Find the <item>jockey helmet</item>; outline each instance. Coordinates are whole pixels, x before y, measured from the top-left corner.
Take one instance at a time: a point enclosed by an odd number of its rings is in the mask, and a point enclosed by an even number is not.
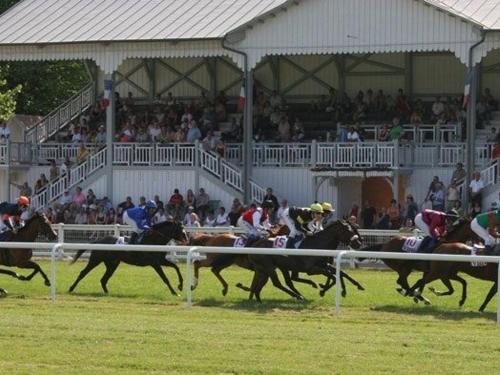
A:
[[[315,203],[310,206],[310,208],[311,212],[316,213],[323,213],[323,208],[320,203]]]
[[[327,202],[323,202],[322,205],[321,205],[324,212],[331,212],[335,211],[331,203]]]
[[[24,196],[20,196],[17,200],[17,204],[21,207],[24,208],[29,206],[30,202],[28,197]]]
[[[156,209],[157,207],[157,205],[155,201],[151,200],[150,200],[146,202],[145,208],[152,208]]]
[[[267,200],[263,202],[261,206],[264,209],[270,209],[274,207],[274,205],[272,201],[271,200]]]

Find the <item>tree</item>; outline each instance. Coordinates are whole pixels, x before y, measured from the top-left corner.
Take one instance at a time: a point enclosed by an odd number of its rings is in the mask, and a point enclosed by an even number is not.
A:
[[[7,121],[14,115],[16,107],[16,97],[21,90],[21,86],[19,85],[11,89],[8,89],[4,91],[0,90],[0,121],[5,122]],[[0,89],[7,85],[5,80],[0,80]]]

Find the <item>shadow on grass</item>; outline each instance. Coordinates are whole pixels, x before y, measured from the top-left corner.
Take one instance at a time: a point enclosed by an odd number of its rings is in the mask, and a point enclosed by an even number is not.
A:
[[[274,310],[295,311],[300,311],[310,309],[314,301],[310,300],[304,300],[300,301],[291,299],[290,300],[270,299],[264,300],[260,303],[254,300],[245,299],[236,301],[232,300],[228,301],[212,298],[205,298],[195,302],[195,306],[206,307],[217,307],[263,313]]]
[[[386,305],[382,306],[371,307],[370,310],[390,313],[405,314],[420,316],[430,316],[444,320],[453,320],[458,321],[467,319],[480,318],[491,320],[496,320],[496,314],[491,312],[465,311],[456,311],[444,310],[436,306],[411,307],[407,306]]]

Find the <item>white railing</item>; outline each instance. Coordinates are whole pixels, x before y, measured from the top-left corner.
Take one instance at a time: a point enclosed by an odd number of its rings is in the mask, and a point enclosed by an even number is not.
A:
[[[0,144],[0,165],[5,165],[9,163],[8,148],[8,144],[4,143],[6,144]]]
[[[253,145],[253,161],[254,165],[269,166],[310,166],[312,159],[312,143],[258,143]]]
[[[236,168],[228,162],[224,160],[221,161],[221,166],[222,178],[225,183],[230,186],[243,193],[243,188],[242,175],[241,170]]]
[[[409,137],[412,141],[421,143],[428,142],[453,142],[460,138],[460,126],[457,124],[450,124],[437,126],[435,125],[424,124],[419,126],[411,125],[402,125],[404,136],[409,135]],[[366,135],[366,140],[378,140],[383,127],[379,125],[361,125],[361,127],[364,131]]]
[[[396,145],[392,143],[318,143],[317,148],[316,165],[335,168],[372,168],[377,167],[392,168],[396,168],[396,160],[395,155]]]
[[[251,201],[255,202],[262,203],[266,194],[266,190],[256,183],[254,181],[250,180],[250,197]]]
[[[25,143],[40,144],[55,134],[72,120],[77,117],[94,103],[94,84],[89,82],[80,92],[46,116],[38,123],[26,130],[24,135]]]
[[[481,177],[484,181],[485,187],[496,184],[500,179],[500,165],[499,160],[494,161],[490,166],[485,169],[481,171]]]
[[[113,143],[113,165],[138,166],[195,166],[195,144],[190,144],[179,143],[173,144],[156,144],[149,143],[145,144],[137,143]]]
[[[219,157],[206,151],[205,152],[200,146],[198,149],[200,161],[200,167],[204,170],[217,177],[217,178],[221,178],[221,174],[220,159]]]
[[[41,143],[43,144],[34,145],[33,148],[34,149],[33,156],[34,162],[38,163],[42,163],[46,162],[50,160],[64,160],[67,156],[72,160],[76,159],[77,154],[79,148],[81,144],[71,143],[67,144],[53,143]],[[101,147],[101,146],[94,144],[88,143],[84,144],[86,148],[91,154]]]
[[[36,209],[40,209],[59,199],[64,193],[67,190],[71,189],[79,184],[89,177],[98,170],[104,168],[106,161],[106,147],[97,152],[87,157],[86,161],[70,169],[67,175],[60,176],[59,178],[51,182],[40,192],[32,196],[32,206]]]

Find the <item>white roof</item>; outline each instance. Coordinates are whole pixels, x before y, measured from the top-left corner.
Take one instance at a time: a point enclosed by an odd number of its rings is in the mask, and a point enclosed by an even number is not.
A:
[[[495,30],[500,30],[500,0],[425,0],[425,2],[440,8],[448,12],[473,22],[481,26],[486,29]]]
[[[64,0],[26,0],[11,8],[0,16],[0,44],[42,44],[121,41],[146,41],[165,40],[210,39],[221,38],[229,32],[289,1],[285,0]]]

